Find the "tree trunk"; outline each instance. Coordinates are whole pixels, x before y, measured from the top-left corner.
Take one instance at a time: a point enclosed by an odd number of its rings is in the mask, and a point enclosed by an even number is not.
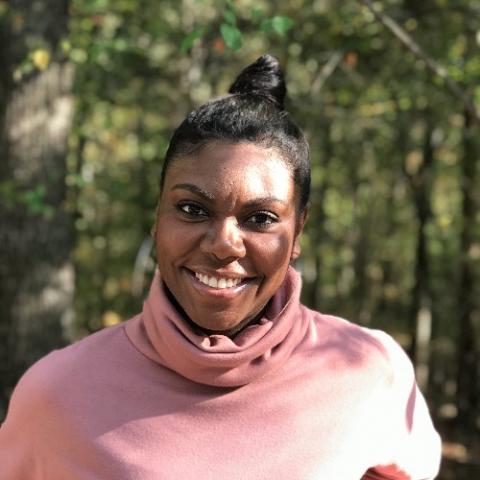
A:
[[[66,344],[65,331],[71,317],[71,305],[74,283],[73,270],[70,258],[72,243],[72,224],[65,209],[66,191],[65,184],[67,139],[72,120],[73,104],[71,93],[73,73],[71,65],[60,59],[59,46],[67,31],[68,4],[66,0],[13,0],[9,2],[7,17],[3,19],[0,42],[0,58],[2,65],[0,74],[0,288],[0,416],[4,411],[12,388],[25,368],[52,349]],[[20,68],[26,65],[31,69]]]
[[[458,357],[457,392],[458,420],[462,426],[474,425],[475,415],[478,410],[479,394],[478,390],[479,372],[479,360],[476,345],[477,334],[475,326],[475,316],[478,312],[478,301],[475,297],[475,282],[471,255],[475,247],[475,226],[476,222],[478,186],[477,177],[477,162],[479,155],[477,140],[478,130],[474,124],[469,113],[466,113],[463,141],[464,149],[462,161],[462,190],[463,198],[462,207],[463,223],[461,235],[459,309],[459,334],[457,348]]]
[[[331,123],[328,118],[327,121],[320,126],[322,133],[319,137],[323,140],[321,144],[313,144],[311,148],[324,153],[320,159],[323,176],[322,180],[312,184],[311,201],[312,206],[311,211],[312,216],[306,225],[313,225],[312,238],[312,245],[313,245],[310,271],[309,275],[304,276],[305,285],[302,291],[302,300],[316,310],[321,310],[325,308],[322,301],[322,278],[323,260],[321,248],[325,241],[325,224],[326,216],[324,200],[329,183],[328,172],[330,162],[333,155],[331,137]]]
[[[406,172],[412,188],[417,218],[417,243],[415,261],[414,285],[412,291],[411,316],[411,342],[409,352],[416,369],[417,381],[424,392],[428,388],[429,374],[430,343],[432,330],[432,315],[430,281],[430,270],[428,252],[428,241],[426,233],[426,228],[432,216],[431,203],[432,170],[434,159],[434,154],[432,142],[432,127],[427,119],[423,146],[421,154],[412,152],[407,160]]]

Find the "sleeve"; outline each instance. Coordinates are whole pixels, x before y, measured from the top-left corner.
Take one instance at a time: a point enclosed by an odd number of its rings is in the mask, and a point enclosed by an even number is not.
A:
[[[416,383],[412,364],[402,348],[390,337],[383,333],[379,333],[390,357],[392,372],[382,410],[378,415],[381,422],[381,437],[379,441],[379,449],[380,455],[378,464],[369,469],[361,479],[365,480],[431,480],[435,478],[439,470],[441,455],[441,440],[433,425],[426,402]]]

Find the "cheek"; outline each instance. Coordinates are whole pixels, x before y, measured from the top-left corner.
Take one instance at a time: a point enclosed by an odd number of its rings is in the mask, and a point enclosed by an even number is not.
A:
[[[259,265],[263,266],[264,273],[267,275],[273,275],[277,272],[283,274],[282,268],[281,267],[289,264],[290,260],[292,245],[292,241],[291,236],[287,233],[277,235],[272,235],[271,238],[265,239],[258,243],[256,251],[260,258],[257,261]]]
[[[184,254],[187,249],[190,242],[191,235],[187,235],[184,228],[169,219],[162,218],[157,221],[157,230],[155,244],[158,262],[162,264],[169,263],[175,263],[176,259]]]

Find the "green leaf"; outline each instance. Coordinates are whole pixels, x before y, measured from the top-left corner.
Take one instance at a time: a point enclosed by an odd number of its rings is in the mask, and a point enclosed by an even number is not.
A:
[[[263,20],[262,21],[260,25],[260,30],[265,33],[268,33],[272,31],[272,20],[271,18],[267,18]]]
[[[235,25],[237,20],[236,16],[234,12],[234,11],[227,9],[223,14],[223,16],[226,22],[232,25]]]
[[[182,41],[180,46],[180,50],[182,53],[186,53],[190,50],[193,45],[195,41],[203,35],[204,29],[202,28],[197,28],[197,29],[188,34],[186,37],[184,37]]]
[[[253,7],[251,11],[251,16],[252,20],[254,23],[258,23],[264,18],[264,14],[262,9],[259,7]]]
[[[38,214],[43,212],[46,206],[44,199],[46,193],[46,189],[44,185],[38,185],[35,189],[24,192],[22,196],[22,200],[30,214]]]
[[[294,21],[290,17],[284,16],[273,16],[275,17],[264,19],[261,23],[260,28],[263,32],[267,33],[274,32],[278,34],[283,35],[289,31],[294,25]]]
[[[220,31],[223,39],[227,47],[231,48],[233,50],[237,50],[241,47],[242,43],[242,35],[239,29],[235,26],[230,25],[223,22],[220,27]]]
[[[278,34],[283,35],[287,33],[293,26],[294,25],[294,21],[289,17],[285,16],[274,16],[272,19],[272,24],[273,30],[277,32]]]

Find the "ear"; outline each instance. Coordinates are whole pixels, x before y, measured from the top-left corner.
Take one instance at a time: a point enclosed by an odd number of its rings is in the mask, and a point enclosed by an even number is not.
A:
[[[291,260],[296,260],[300,256],[301,252],[300,238],[303,231],[304,226],[308,217],[308,210],[305,208],[299,215],[296,226],[294,242],[291,255]]]

